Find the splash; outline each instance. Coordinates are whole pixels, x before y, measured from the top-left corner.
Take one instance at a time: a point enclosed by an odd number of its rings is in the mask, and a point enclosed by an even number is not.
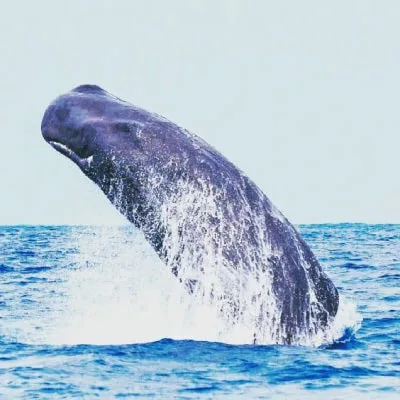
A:
[[[59,295],[54,301],[51,328],[47,330],[45,342],[53,344],[120,344],[150,342],[165,338],[218,341],[219,337],[215,333],[220,331],[220,322],[214,312],[202,304],[197,304],[171,273],[164,266],[140,233],[129,227],[112,228],[111,227],[91,229],[75,238],[77,253],[72,262],[75,267],[67,271],[60,272],[63,282]]]
[[[206,294],[206,288],[219,282],[213,276],[194,295],[190,295],[184,287],[160,260],[139,232],[129,227],[97,227],[88,229],[74,238],[77,252],[71,260],[72,268],[58,272],[61,283],[56,289],[57,295],[50,299],[51,314],[41,336],[36,332],[30,332],[28,342],[52,344],[122,344],[152,342],[164,338],[171,338],[176,340],[189,339],[236,344],[253,344],[254,325],[258,316],[256,312],[251,310],[235,323],[221,313],[220,303],[214,302]],[[358,315],[353,304],[346,302],[342,296],[339,311],[330,330],[323,335],[313,337],[313,340],[302,344],[313,346],[330,343],[342,337],[346,329],[356,327]],[[268,320],[259,329],[267,328],[261,344],[275,344],[276,337],[266,335],[274,329],[268,326]],[[241,289],[242,298],[246,299],[249,295],[244,293],[245,288],[256,291],[260,289],[260,282],[246,280],[247,287]],[[250,302],[249,306],[253,307],[262,304]],[[238,290],[237,286],[232,290]]]
[[[219,188],[205,180],[198,179],[194,184],[189,181],[178,182],[172,195],[163,199],[161,206],[161,225],[165,233],[163,248],[168,269],[174,271],[180,281],[186,285],[197,304],[206,305],[222,324],[223,328],[217,335],[223,341],[231,342],[233,338],[242,343],[273,344],[284,344],[286,340],[285,326],[281,325],[281,311],[273,289],[273,272],[270,260],[275,257],[280,257],[281,250],[273,247],[268,237],[268,228],[262,213],[257,213],[240,186],[235,187],[239,194],[234,197],[240,199],[240,205],[230,204],[230,199],[226,187]],[[337,315],[329,321],[328,327],[323,327],[317,317],[322,306],[317,299],[315,286],[308,272],[309,266],[296,235],[295,229],[290,226],[291,239],[295,242],[298,254],[307,279],[310,301],[309,310],[304,309],[304,314],[309,312],[312,317],[309,323],[311,329],[299,330],[291,340],[291,344],[314,346],[332,342],[341,337],[346,327],[351,326],[357,329],[359,317],[354,307],[342,296]],[[271,204],[270,213],[275,220],[285,223],[285,217]],[[258,189],[255,197],[262,203],[264,196]],[[250,235],[248,228],[251,224],[253,228]]]
[[[226,204],[226,193],[213,187],[203,180],[198,180],[195,185],[188,182],[180,182],[171,196],[163,201],[161,208],[161,224],[165,233],[163,248],[168,269],[174,271],[178,278],[188,288],[196,302],[212,309],[224,323],[224,329],[218,336],[232,334],[236,337],[241,336],[246,343],[259,343],[274,342],[278,341],[277,325],[270,321],[279,321],[279,314],[272,291],[272,271],[259,271],[256,265],[266,265],[273,252],[269,242],[264,240],[264,228],[261,220],[257,221],[251,215],[251,206],[242,207],[242,215],[233,215],[238,212],[232,207],[220,207],[221,203]],[[255,240],[249,240],[247,226],[250,222],[254,225]],[[268,315],[269,323],[260,315]],[[249,246],[243,252],[243,242]]]
[[[244,195],[240,207],[219,207],[222,201],[226,206],[227,194],[199,179],[195,184],[188,182],[181,182],[175,186],[175,190],[158,205],[160,212],[157,229],[161,226],[164,233],[163,247],[164,263],[160,260],[141,233],[131,228],[92,230],[77,238],[77,256],[71,263],[77,267],[64,273],[63,303],[58,314],[53,316],[53,327],[46,340],[52,343],[89,343],[104,344],[149,342],[165,338],[202,340],[235,344],[285,344],[285,332],[280,323],[281,312],[272,288],[272,269],[260,266],[269,266],[271,257],[279,257],[266,236],[265,219],[257,217]],[[357,329],[359,318],[354,306],[341,295],[338,313],[326,329],[320,329],[316,319],[311,321],[314,330],[299,332],[291,344],[314,346],[331,343],[342,337],[347,328]],[[318,310],[312,282],[309,278],[310,307]],[[119,181],[119,190],[113,197],[119,201],[119,208],[126,204]],[[155,193],[161,180],[155,178],[151,183]],[[249,223],[254,227],[250,241],[248,227]],[[275,218],[284,218],[278,210],[274,209]]]

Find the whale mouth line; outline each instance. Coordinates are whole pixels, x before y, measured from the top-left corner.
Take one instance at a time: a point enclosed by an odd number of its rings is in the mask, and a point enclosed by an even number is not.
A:
[[[56,150],[73,161],[80,167],[83,169],[87,169],[89,167],[93,160],[93,154],[92,154],[87,157],[81,157],[75,152],[66,145],[62,143],[55,140],[49,140],[48,143]]]

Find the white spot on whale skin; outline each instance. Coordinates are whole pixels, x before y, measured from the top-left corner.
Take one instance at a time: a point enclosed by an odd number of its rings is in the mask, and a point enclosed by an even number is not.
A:
[[[90,167],[93,161],[93,156],[94,155],[90,156],[86,159],[88,166],[89,167]]]

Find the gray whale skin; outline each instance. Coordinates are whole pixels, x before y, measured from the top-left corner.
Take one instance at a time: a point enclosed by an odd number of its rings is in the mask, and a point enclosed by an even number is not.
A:
[[[254,330],[248,342],[288,344],[307,344],[309,339],[328,331],[338,310],[339,295],[332,281],[325,275],[313,253],[295,229],[254,183],[222,155],[200,138],[159,115],[146,111],[116,97],[95,85],[81,85],[54,100],[45,111],[41,127],[43,138],[58,151],[76,163],[83,173],[95,182],[121,213],[142,232],[160,258],[191,294],[213,303],[232,327],[244,322]]]

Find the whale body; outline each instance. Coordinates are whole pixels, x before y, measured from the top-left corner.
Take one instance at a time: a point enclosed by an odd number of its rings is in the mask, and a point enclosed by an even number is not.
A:
[[[333,283],[322,270],[315,256],[294,227],[270,201],[257,185],[204,140],[163,117],[135,106],[114,96],[95,85],[82,85],[55,99],[45,111],[41,127],[43,138],[58,151],[72,160],[98,186],[121,213],[142,232],[163,262],[190,293],[214,305],[230,327],[245,323],[253,333],[248,339],[248,343],[307,344],[317,335],[322,336],[328,331],[338,310],[339,296]]]

